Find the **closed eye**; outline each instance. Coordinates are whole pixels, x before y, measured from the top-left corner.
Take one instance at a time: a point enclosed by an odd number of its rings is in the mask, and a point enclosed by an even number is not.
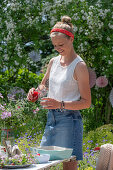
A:
[[[65,44],[61,44],[58,46],[63,46]]]
[[[61,45],[56,46],[58,45],[53,45],[54,47],[55,48],[59,46],[61,47],[65,44],[59,44]]]

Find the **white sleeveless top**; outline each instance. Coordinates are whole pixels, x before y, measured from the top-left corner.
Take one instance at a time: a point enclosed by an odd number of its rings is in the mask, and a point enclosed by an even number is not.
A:
[[[61,66],[60,61],[61,55],[58,56],[53,59],[53,63],[51,67],[49,79],[49,86],[48,97],[61,101],[76,101],[80,99],[80,92],[79,92],[77,80],[75,80],[73,76],[75,68],[78,62],[80,62],[84,60],[79,56],[78,56],[67,66]]]

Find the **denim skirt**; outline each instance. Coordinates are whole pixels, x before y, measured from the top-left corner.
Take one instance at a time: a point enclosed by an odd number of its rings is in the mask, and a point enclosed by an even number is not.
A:
[[[83,132],[83,127],[82,118],[80,112],[75,110],[68,110],[64,109],[62,112],[60,109],[50,109],[52,110],[48,110],[47,119],[47,121],[45,129],[40,146],[57,146],[69,148],[73,148],[73,153],[71,154],[76,156],[76,160],[83,160],[82,144]]]

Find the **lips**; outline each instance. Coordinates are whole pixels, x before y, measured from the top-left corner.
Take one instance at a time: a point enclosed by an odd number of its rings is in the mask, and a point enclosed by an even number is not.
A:
[[[65,51],[59,51],[59,53],[63,53]]]

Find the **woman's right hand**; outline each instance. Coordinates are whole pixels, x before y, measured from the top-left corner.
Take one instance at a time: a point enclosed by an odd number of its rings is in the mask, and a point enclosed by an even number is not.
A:
[[[41,94],[40,95],[41,98],[47,95],[47,90],[45,86],[46,85],[40,84],[36,90],[37,91]]]
[[[34,99],[38,97],[33,97],[33,96],[35,89],[36,88],[31,88],[28,93],[27,96],[28,101],[36,100]]]

